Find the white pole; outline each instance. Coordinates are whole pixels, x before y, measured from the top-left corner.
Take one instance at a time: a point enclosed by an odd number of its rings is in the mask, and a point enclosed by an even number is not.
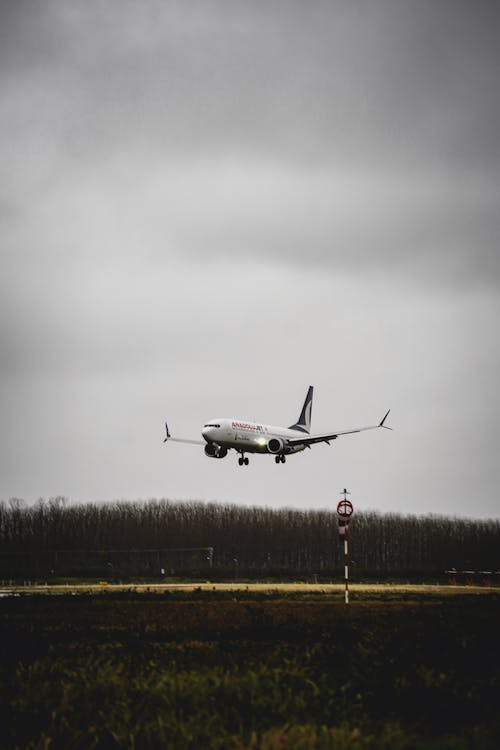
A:
[[[349,593],[348,582],[349,578],[348,573],[348,547],[347,524],[345,528],[344,545],[344,556],[345,578],[345,604],[347,605],[349,602]]]
[[[339,533],[341,540],[343,536],[344,546],[344,569],[345,591],[345,604],[349,604],[349,586],[348,557],[348,526],[353,510],[352,503],[347,499],[347,495],[350,494],[345,488],[343,491],[344,499],[338,503],[337,510],[339,525]]]

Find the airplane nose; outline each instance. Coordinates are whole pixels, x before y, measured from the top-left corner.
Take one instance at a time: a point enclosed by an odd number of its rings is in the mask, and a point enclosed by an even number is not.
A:
[[[202,434],[207,442],[212,441],[212,442],[216,440],[218,433],[219,424],[207,423],[209,424],[205,424],[202,430]]]

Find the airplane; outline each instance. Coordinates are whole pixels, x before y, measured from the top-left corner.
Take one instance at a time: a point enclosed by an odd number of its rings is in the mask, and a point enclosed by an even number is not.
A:
[[[355,433],[378,428],[393,429],[386,426],[385,422],[390,411],[389,409],[379,424],[316,435],[310,435],[313,389],[313,385],[309,387],[298,421],[288,428],[271,426],[244,420],[225,418],[212,419],[203,426],[202,433],[204,441],[172,437],[165,421],[166,436],[163,442],[169,441],[204,446],[205,455],[212,458],[222,459],[227,455],[229,450],[235,450],[239,455],[238,462],[240,466],[250,464],[246,453],[274,454],[276,464],[285,463],[287,456],[300,452],[314,444],[323,442],[328,444],[342,435]]]

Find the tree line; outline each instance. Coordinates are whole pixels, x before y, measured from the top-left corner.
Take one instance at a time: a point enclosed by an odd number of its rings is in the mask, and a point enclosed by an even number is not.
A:
[[[343,546],[338,537],[337,514],[331,510],[305,510],[239,506],[232,504],[154,500],[147,501],[73,504],[61,497],[28,504],[18,499],[0,503],[0,576],[71,572],[76,574],[93,568],[96,573],[115,572],[166,574],[191,570],[260,575],[337,572],[343,563]],[[435,515],[428,517],[369,511],[355,513],[349,527],[349,536],[353,575],[387,575],[438,574],[449,568],[500,571],[500,521],[468,519]]]

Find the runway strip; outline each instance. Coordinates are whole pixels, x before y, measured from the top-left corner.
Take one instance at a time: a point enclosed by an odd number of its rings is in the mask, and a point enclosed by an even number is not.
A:
[[[196,592],[209,591],[280,592],[285,594],[295,592],[324,594],[341,593],[344,589],[344,583],[318,584],[301,582],[283,583],[266,582],[258,583],[232,582],[223,583],[205,581],[207,582],[177,583],[164,583],[118,584],[103,582],[96,584],[77,584],[5,586],[0,590],[0,597],[24,594],[49,594],[125,592],[154,592],[161,593],[171,591]],[[441,594],[490,593],[500,588],[474,585],[404,584],[376,584],[352,583],[349,588],[354,593],[374,593],[407,594],[412,592],[416,594]]]

